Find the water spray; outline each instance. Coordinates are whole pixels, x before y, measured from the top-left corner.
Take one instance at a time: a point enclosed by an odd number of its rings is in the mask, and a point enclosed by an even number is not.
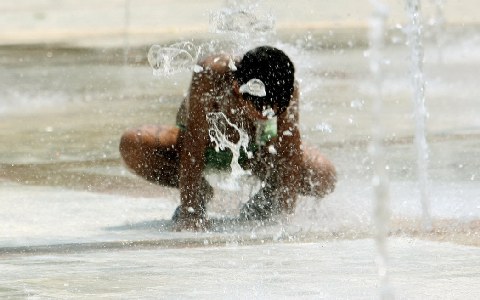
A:
[[[373,7],[373,13],[370,19],[369,37],[370,43],[370,70],[374,81],[375,91],[375,96],[373,102],[372,109],[373,129],[370,150],[374,165],[374,173],[372,182],[374,191],[375,201],[374,217],[376,230],[375,238],[377,249],[377,261],[378,273],[380,280],[380,299],[393,299],[393,293],[389,283],[388,274],[388,253],[387,249],[388,227],[390,217],[389,204],[390,199],[389,192],[389,181],[384,144],[385,135],[383,121],[383,74],[382,65],[384,61],[383,56],[385,28],[385,23],[388,16],[388,8],[383,2],[376,0],[370,0]]]
[[[196,63],[202,52],[202,47],[194,45],[192,42],[187,41],[185,42],[181,42],[166,46],[156,45],[151,46],[147,56],[150,66],[152,67],[154,76],[169,76],[181,72],[199,71]]]
[[[232,44],[230,51],[237,52],[243,52],[256,46],[270,42],[275,30],[275,18],[269,13],[265,12],[260,9],[260,1],[256,0],[226,0],[224,8],[218,11],[214,12],[210,15],[210,31],[220,37],[219,38]]]
[[[423,25],[422,25],[420,0],[407,0],[407,8],[409,20],[408,37],[408,42],[410,47],[411,75],[413,92],[413,96],[415,123],[415,144],[417,152],[417,163],[418,185],[422,210],[423,229],[430,230],[431,226],[430,206],[427,189],[428,181],[428,147],[426,139],[426,124],[427,112],[425,102],[425,82],[423,69],[424,53],[422,38]]]
[[[209,124],[209,135],[211,140],[215,145],[215,151],[219,152],[228,149],[232,152],[233,156],[230,165],[231,171],[231,175],[224,184],[220,185],[225,189],[234,190],[239,190],[238,181],[239,178],[244,175],[250,175],[252,172],[243,170],[238,161],[242,150],[246,153],[248,158],[253,158],[253,153],[247,150],[250,139],[247,133],[229,120],[223,112],[213,112],[207,114],[207,120]],[[229,140],[226,133],[227,128],[232,128],[238,133],[239,137],[238,141],[235,143]]]

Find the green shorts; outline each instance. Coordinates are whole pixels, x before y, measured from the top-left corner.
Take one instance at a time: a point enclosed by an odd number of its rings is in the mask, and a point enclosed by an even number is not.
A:
[[[205,169],[227,170],[229,169],[231,162],[233,158],[233,154],[230,149],[221,150],[217,151],[213,148],[210,147],[205,150],[204,156],[205,160]],[[277,127],[276,118],[273,118],[261,124],[263,129],[260,134],[258,138],[258,143],[253,142],[248,145],[247,150],[249,152],[255,153],[260,147],[264,145],[273,138],[277,136]],[[242,147],[240,152],[240,156],[238,161],[241,166],[245,165],[249,157]],[[186,126],[177,123],[177,127],[183,131],[186,130]]]
[[[217,152],[214,148],[210,147],[205,150],[204,156],[205,158],[205,168],[208,169],[224,170],[228,170],[231,164],[233,158],[233,154],[230,149],[220,150]],[[240,151],[240,155],[238,161],[241,166],[245,165],[248,159],[248,155],[244,150],[243,147]],[[253,143],[248,146],[247,151],[255,153],[258,148],[256,144]]]

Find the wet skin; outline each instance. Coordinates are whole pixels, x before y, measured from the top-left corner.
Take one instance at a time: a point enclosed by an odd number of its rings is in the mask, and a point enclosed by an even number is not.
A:
[[[213,194],[213,190],[202,174],[205,167],[205,150],[209,147],[215,147],[208,134],[209,127],[206,115],[212,112],[222,112],[232,123],[236,124],[246,132],[251,139],[255,139],[258,122],[268,119],[239,93],[239,86],[228,65],[232,58],[226,56],[211,56],[198,63],[204,70],[193,74],[189,93],[180,109],[178,118],[186,128],[182,130],[174,126],[148,125],[128,130],[122,135],[120,143],[120,152],[125,163],[133,172],[154,183],[180,188],[181,203],[174,216],[177,229],[207,229],[209,224],[204,207]],[[289,107],[279,115],[277,107],[272,107],[277,116],[277,135],[260,148],[242,167],[249,170],[263,182],[261,191],[242,210],[244,219],[264,219],[279,213],[293,213],[298,194],[322,197],[333,191],[336,180],[336,172],[334,166],[318,150],[302,145],[298,124],[299,89],[296,85]],[[235,129],[227,127],[226,135],[230,141],[237,142],[240,136]],[[268,205],[257,204],[265,200]]]

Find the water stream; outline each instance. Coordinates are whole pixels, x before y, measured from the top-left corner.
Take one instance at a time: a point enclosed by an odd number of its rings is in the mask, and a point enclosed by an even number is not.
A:
[[[413,93],[413,97],[415,122],[415,141],[417,152],[417,167],[418,185],[420,193],[420,200],[422,207],[422,212],[424,227],[427,231],[431,229],[430,205],[428,193],[428,148],[426,136],[427,132],[426,124],[427,112],[425,101],[425,83],[423,66],[424,62],[424,50],[422,40],[423,25],[421,15],[421,5],[419,0],[407,0],[407,9],[409,18],[408,41],[410,49],[411,73],[411,77]]]
[[[371,1],[373,12],[370,21],[369,37],[370,43],[370,69],[375,87],[375,93],[372,106],[372,141],[370,151],[372,157],[374,169],[373,180],[374,199],[375,203],[374,216],[376,231],[376,245],[378,253],[377,257],[378,273],[380,280],[380,299],[394,299],[392,290],[390,286],[388,272],[388,255],[387,240],[389,231],[390,211],[390,206],[388,165],[387,161],[384,144],[386,133],[384,118],[383,80],[384,76],[385,61],[384,54],[385,24],[388,17],[388,8],[382,1]]]

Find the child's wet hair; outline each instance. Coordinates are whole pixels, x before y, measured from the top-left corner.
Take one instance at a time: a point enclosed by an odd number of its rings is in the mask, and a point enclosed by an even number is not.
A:
[[[272,107],[276,105],[279,114],[286,110],[292,97],[294,89],[294,66],[290,59],[283,51],[273,47],[267,46],[262,46],[251,50],[246,53],[238,64],[235,72],[235,76],[240,86],[252,79],[258,79],[262,81],[265,86],[266,96],[262,97],[256,96],[246,93],[242,94],[244,98],[252,102],[252,103],[258,111],[263,111],[264,108]]]

